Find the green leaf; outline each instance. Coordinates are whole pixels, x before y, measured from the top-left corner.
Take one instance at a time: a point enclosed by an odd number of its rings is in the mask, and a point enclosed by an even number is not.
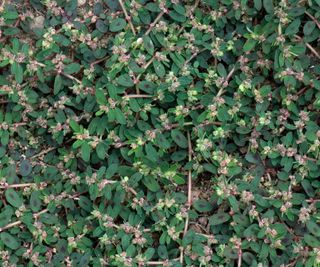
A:
[[[13,210],[11,206],[7,205],[4,209],[2,206],[2,212],[0,214],[0,228],[1,228],[5,226],[11,221],[11,218],[13,214]]]
[[[224,77],[228,76],[227,75],[227,72],[223,64],[219,63],[217,66],[217,71],[219,75],[219,76]]]
[[[178,185],[182,185],[186,183],[185,179],[182,177],[178,175],[175,175],[172,179],[174,183]]]
[[[219,225],[228,221],[231,217],[228,213],[221,213],[223,212],[216,214],[212,215],[209,219],[209,224],[214,226],[215,225]]]
[[[146,260],[150,260],[153,256],[155,252],[155,249],[153,248],[148,248],[145,252],[145,254],[144,252],[145,258]]]
[[[181,151],[176,151],[171,155],[171,159],[174,161],[178,161],[176,162],[184,160],[187,156],[187,155],[186,151],[180,150]]]
[[[134,83],[131,77],[127,74],[124,74],[120,76],[117,79],[117,83],[122,86],[127,87],[131,87],[135,84]]]
[[[19,170],[21,175],[23,176],[27,176],[31,174],[32,170],[32,166],[28,160],[22,160],[20,164],[20,166]]]
[[[98,21],[97,19],[96,26],[96,27],[98,30],[99,31],[102,33],[106,33],[108,32],[108,28],[107,25],[103,20],[99,19]]]
[[[160,186],[158,182],[157,181],[154,176],[148,175],[150,176],[145,176],[142,181],[143,181],[143,183],[149,190],[153,192],[158,192],[156,191],[160,190]]]
[[[312,247],[320,247],[320,243],[319,239],[318,239],[315,237],[309,234],[305,234],[303,240],[304,238],[304,240],[307,244],[308,245]]]
[[[119,108],[116,108],[114,109],[115,113],[116,121],[121,124],[126,124],[126,118],[124,114]]]
[[[157,75],[161,78],[165,76],[165,69],[161,62],[160,62],[156,60],[153,62],[153,66]]]
[[[252,266],[254,261],[256,260],[256,257],[254,256],[255,255],[249,252],[244,252],[242,256],[244,261],[245,262],[250,266]]]
[[[210,212],[213,208],[212,204],[206,200],[200,199],[196,200],[193,204],[194,208],[199,212]]]
[[[309,197],[314,197],[315,195],[314,189],[313,188],[310,182],[308,181],[310,180],[305,179],[303,180],[302,180],[301,184],[303,188]]]
[[[65,66],[63,70],[64,73],[67,74],[73,74],[79,72],[81,68],[81,65],[77,63],[72,63],[70,64]]]
[[[187,148],[188,146],[188,141],[186,137],[184,136],[182,132],[177,129],[173,129],[171,132],[171,136],[174,142],[179,146],[183,148]]]
[[[84,142],[81,146],[81,154],[82,158],[85,162],[89,162],[90,161],[91,147],[87,142]]]
[[[154,46],[152,41],[150,37],[148,36],[143,36],[143,43],[144,47],[149,54],[152,55],[153,55],[154,51]]]
[[[15,11],[7,11],[2,14],[1,15],[4,19],[13,20],[13,19],[17,19],[19,16],[19,14]]]
[[[157,252],[160,258],[163,259],[168,259],[168,253],[167,249],[165,245],[160,245],[157,250]]]
[[[257,41],[253,39],[248,39],[244,45],[243,47],[243,51],[246,52],[247,52],[253,49],[257,43]]]
[[[106,105],[107,103],[107,102],[104,91],[101,89],[97,89],[95,90],[95,94],[97,101],[97,103],[101,105]]]
[[[120,31],[124,29],[126,25],[126,20],[122,18],[117,18],[113,20],[112,21],[110,24],[110,31],[112,32],[116,32]]]
[[[39,221],[44,223],[47,224],[52,225],[57,224],[58,221],[58,217],[52,214],[48,213],[44,213],[39,216]]]
[[[217,117],[219,121],[224,122],[229,121],[231,118],[230,113],[229,115],[228,110],[226,107],[222,107],[218,109],[218,112]]]
[[[15,250],[19,248],[20,246],[20,244],[15,237],[10,234],[6,232],[2,232],[0,235],[2,241],[5,245],[6,246],[13,250]]]
[[[143,91],[148,93],[151,94],[153,93],[156,87],[157,86],[153,83],[149,81],[143,81],[139,83],[139,88]]]
[[[62,79],[61,75],[57,75],[55,78],[54,85],[54,94],[58,94],[59,92],[62,88]]]
[[[41,206],[40,193],[39,191],[34,191],[31,193],[30,202],[30,207],[32,210],[32,211],[36,212],[40,210]]]
[[[253,152],[249,152],[245,155],[245,159],[250,163],[257,164],[261,163],[261,160],[259,155],[257,154],[251,153]]]
[[[193,230],[189,230],[183,237],[182,245],[185,247],[189,244],[191,244],[194,239],[195,233]]]
[[[319,224],[318,224],[311,220],[308,220],[306,224],[307,228],[311,234],[312,233],[314,236],[319,237],[320,237],[320,228]]]
[[[238,254],[238,250],[234,248],[226,247],[223,252],[223,255],[228,259],[238,259],[239,255]]]
[[[235,212],[239,212],[239,203],[235,196],[231,195],[228,197],[228,200],[231,206],[233,211]]]
[[[291,9],[290,9],[288,13],[289,16],[292,17],[296,17],[300,16],[304,14],[306,9],[303,7],[295,7]]]
[[[120,9],[120,5],[118,0],[105,0],[106,3],[109,8],[113,11],[119,10]]]
[[[69,124],[71,128],[74,132],[79,132],[80,130],[80,126],[76,121],[72,120],[71,119]]]
[[[303,31],[305,35],[310,35],[313,31],[315,29],[316,25],[313,21],[308,21],[304,26]]]
[[[17,208],[21,207],[23,205],[23,201],[19,194],[14,190],[15,189],[10,188],[5,191],[5,196],[8,203],[13,206]]]
[[[157,143],[159,146],[160,147],[164,149],[168,149],[170,148],[170,144],[163,134],[159,133],[156,135],[156,139]]]
[[[182,15],[185,15],[186,11],[185,7],[183,5],[179,4],[174,4],[173,7],[174,10],[178,13]]]
[[[104,159],[105,159],[107,152],[107,148],[105,144],[101,142],[96,146],[96,152],[99,158],[103,160]]]
[[[92,203],[90,199],[84,196],[80,196],[78,202],[80,207],[86,211],[89,212],[91,212],[92,204]]]
[[[254,4],[255,10],[256,8],[259,12],[262,8],[262,0],[254,0]]]
[[[149,143],[145,145],[146,155],[147,153],[148,158],[154,162],[156,162],[158,160],[158,156],[157,151],[152,145],[153,144]]]
[[[263,6],[266,11],[266,12],[270,14],[274,12],[274,9],[273,0],[263,0]]]
[[[113,163],[115,164],[111,164],[110,167],[109,165],[106,171],[106,179],[110,179],[111,178],[117,173],[119,165],[117,163]]]
[[[14,74],[15,79],[17,83],[21,84],[23,81],[23,69],[21,65],[19,63],[15,62],[11,65],[11,70],[12,74]]]
[[[169,16],[174,20],[178,22],[185,22],[186,20],[186,16],[184,15],[182,15],[177,12],[172,10],[172,11],[169,12]]]
[[[285,31],[285,34],[288,35],[292,35],[296,34],[299,30],[300,24],[301,24],[301,20],[298,18],[296,19],[289,24]]]

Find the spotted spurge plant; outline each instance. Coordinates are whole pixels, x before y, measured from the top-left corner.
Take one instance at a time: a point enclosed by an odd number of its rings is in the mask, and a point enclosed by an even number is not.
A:
[[[320,267],[320,262],[320,145],[320,0],[152,0],[8,0],[0,3],[0,265],[5,267],[44,266],[109,266],[126,267],[157,266]]]

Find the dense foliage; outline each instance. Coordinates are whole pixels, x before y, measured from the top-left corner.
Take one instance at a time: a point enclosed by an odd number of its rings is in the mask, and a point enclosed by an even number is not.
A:
[[[0,10],[0,266],[260,266],[320,266],[320,179],[320,112],[320,59],[319,52],[320,22],[320,0],[205,0],[201,1],[127,0],[14,0],[2,2]]]

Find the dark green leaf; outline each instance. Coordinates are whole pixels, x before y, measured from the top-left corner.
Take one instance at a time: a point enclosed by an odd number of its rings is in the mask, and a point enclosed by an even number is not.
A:
[[[194,208],[199,212],[210,212],[213,208],[212,204],[209,202],[205,200],[201,199],[197,200],[193,203]]]
[[[186,137],[184,136],[182,132],[177,129],[173,129],[171,132],[171,136],[175,143],[179,146],[183,148],[187,148],[188,146],[188,141]]]
[[[17,83],[21,84],[23,81],[23,69],[21,65],[19,63],[15,62],[11,65],[11,70],[12,74],[14,74],[15,79]]]
[[[78,63],[72,63],[70,64],[66,66],[65,65],[64,72],[64,73],[68,74],[72,74],[76,73],[80,71],[81,67]]]
[[[213,225],[218,225],[226,222],[231,218],[229,214],[225,213],[220,213],[212,215],[209,219],[209,224],[215,226]]]
[[[307,228],[310,232],[311,233],[315,236],[318,237],[320,237],[320,228],[319,224],[318,224],[311,220],[308,220],[306,224]]]
[[[143,39],[143,43],[144,47],[146,50],[150,55],[153,55],[154,51],[154,46],[152,41],[149,36],[144,36]]]
[[[7,200],[9,204],[17,208],[21,207],[23,203],[22,198],[20,196],[14,189],[10,188],[6,190],[5,193],[6,200]]]
[[[19,167],[20,173],[23,176],[27,176],[31,174],[32,170],[32,166],[28,160],[22,160],[20,164],[20,169]]]
[[[40,192],[38,191],[34,191],[31,193],[30,202],[30,207],[32,210],[32,211],[36,212],[40,210],[41,206]]]
[[[131,87],[135,84],[134,83],[131,77],[127,74],[124,74],[120,76],[117,79],[117,83],[122,86],[127,87]]]
[[[303,31],[305,35],[310,35],[313,31],[315,29],[316,25],[313,21],[308,21],[304,26]]]
[[[126,23],[125,19],[119,18],[117,18],[113,20],[112,21],[110,24],[110,31],[112,32],[116,32],[120,31],[124,29],[126,25]]]
[[[84,142],[81,146],[81,155],[83,160],[87,162],[89,162],[90,161],[91,147],[87,142]]]
[[[263,0],[263,4],[264,8],[266,11],[266,12],[270,14],[274,12],[274,9],[273,0]]]
[[[61,75],[57,75],[55,78],[54,85],[54,94],[58,94],[59,92],[62,88],[62,79]]]
[[[6,232],[3,232],[0,234],[2,242],[6,245],[4,246],[6,246],[13,250],[15,250],[19,248],[20,246],[20,244],[15,237],[10,234]]]

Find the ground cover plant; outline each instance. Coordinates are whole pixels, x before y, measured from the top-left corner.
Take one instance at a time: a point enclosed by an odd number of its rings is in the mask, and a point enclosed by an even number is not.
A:
[[[320,112],[320,46],[320,0],[240,0],[167,1],[129,0],[19,0],[2,2],[0,9],[0,266],[260,266],[320,266],[320,183],[319,176]]]

